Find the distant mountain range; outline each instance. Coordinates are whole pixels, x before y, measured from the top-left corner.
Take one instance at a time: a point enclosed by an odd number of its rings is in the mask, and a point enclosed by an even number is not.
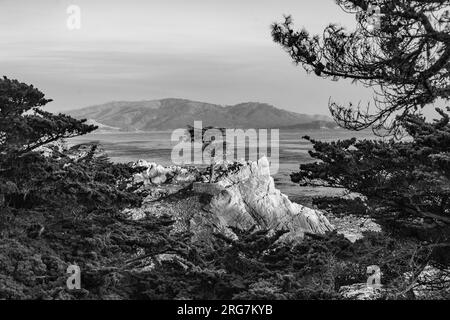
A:
[[[130,102],[122,101],[103,104],[65,112],[78,119],[88,119],[90,124],[97,124],[100,130],[140,131],[167,130],[179,128],[184,128],[188,125],[193,125],[194,121],[202,121],[204,127],[209,126],[232,128],[276,128],[309,129],[332,128],[336,127],[331,118],[323,115],[313,115],[301,114],[280,109],[268,104],[251,102],[228,106],[224,106],[181,99],[164,99],[160,100]]]

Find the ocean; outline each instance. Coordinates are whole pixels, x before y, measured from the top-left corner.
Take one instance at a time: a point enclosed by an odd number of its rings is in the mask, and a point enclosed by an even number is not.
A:
[[[274,176],[276,186],[292,200],[309,206],[313,197],[325,194],[337,194],[342,193],[342,190],[329,188],[301,187],[291,182],[290,178],[290,174],[298,170],[300,164],[307,163],[315,160],[309,156],[308,150],[312,150],[312,145],[301,137],[307,135],[317,140],[328,141],[340,140],[355,137],[359,139],[371,139],[375,137],[371,131],[354,132],[342,129],[336,130],[280,130],[279,139],[279,170]],[[177,143],[171,141],[172,131],[154,131],[150,132],[96,132],[86,135],[69,139],[67,141],[69,145],[84,143],[95,142],[100,143],[112,161],[117,162],[132,162],[142,159],[164,165],[172,165],[171,157],[172,149]]]

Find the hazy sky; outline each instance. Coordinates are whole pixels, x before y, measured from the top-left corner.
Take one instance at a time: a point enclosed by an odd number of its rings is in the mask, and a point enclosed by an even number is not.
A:
[[[331,0],[114,0],[38,0],[0,0],[0,69],[2,74],[36,86],[54,100],[49,106],[49,110],[66,110],[116,100],[145,100],[175,97],[221,104],[232,104],[249,101],[267,102],[281,108],[304,113],[328,113],[328,101],[330,96],[339,102],[356,101],[369,96],[368,91],[345,82],[333,82],[306,74],[302,68],[294,66],[289,57],[270,37],[270,24],[282,20],[283,14],[292,14],[297,27],[320,33],[329,22],[339,22],[351,28],[355,22],[353,17],[346,14]],[[73,3],[81,8],[81,29],[70,31],[67,27],[67,7]]]

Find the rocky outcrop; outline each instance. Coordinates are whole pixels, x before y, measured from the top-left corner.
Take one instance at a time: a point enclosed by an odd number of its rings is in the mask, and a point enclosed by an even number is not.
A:
[[[327,213],[327,217],[332,224],[335,228],[338,233],[341,234],[350,241],[354,244],[357,240],[364,239],[364,232],[381,232],[382,230],[380,225],[376,223],[372,218],[362,217],[350,214],[337,216],[331,213]]]
[[[332,226],[321,212],[292,202],[275,187],[274,179],[270,175],[268,158],[264,157],[256,162],[250,162],[235,169],[218,178],[217,184],[223,189],[220,193],[214,196],[205,210],[217,218],[223,226],[233,227],[246,230],[255,226],[260,229],[277,230],[288,230],[283,239],[302,239],[305,232],[312,233],[323,233],[334,230]]]
[[[348,300],[378,300],[382,299],[386,295],[386,291],[381,287],[375,287],[369,286],[365,283],[358,283],[352,285],[339,287],[339,293],[343,299]]]
[[[412,286],[412,290],[414,294],[415,299],[432,300],[441,299],[445,298],[446,299],[450,298],[450,269],[439,269],[428,264],[422,271],[419,275],[414,276],[411,272],[404,274],[405,280],[408,282],[414,281],[414,285]]]
[[[142,167],[147,168],[143,172],[135,175],[133,183],[138,183],[142,182],[144,186],[155,185],[161,185],[167,182],[178,184],[193,183],[198,177],[198,172],[195,170],[184,168],[177,166],[164,167],[155,163],[150,163],[144,160],[140,160],[132,165],[135,167]]]
[[[288,232],[279,240],[286,241],[302,239],[305,233],[323,233],[333,230],[332,226],[321,212],[293,203],[275,187],[274,181],[270,174],[268,159],[264,157],[257,162],[239,163],[223,163],[218,165],[218,174],[213,184],[201,182],[210,180],[203,173],[195,174],[191,171],[183,168],[167,168],[141,161],[135,165],[148,168],[144,173],[135,176],[135,182],[143,182],[147,189],[152,190],[141,208],[127,211],[132,219],[141,219],[148,215],[158,215],[167,214],[174,217],[176,221],[174,230],[183,231],[190,230],[194,236],[194,240],[208,241],[212,234],[218,232],[232,238],[237,237],[232,231],[232,227],[244,230],[254,228],[261,230],[284,230]],[[173,197],[161,197],[155,196],[155,190],[170,190]],[[209,196],[207,202],[202,202],[204,193]],[[183,197],[176,198],[175,194],[184,191]],[[193,180],[197,180],[193,189],[190,187]],[[210,188],[213,192],[208,192]]]

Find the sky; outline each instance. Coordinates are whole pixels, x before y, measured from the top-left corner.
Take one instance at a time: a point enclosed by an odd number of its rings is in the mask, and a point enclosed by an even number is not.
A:
[[[355,18],[345,13],[331,0],[109,0],[0,0],[0,74],[34,85],[55,101],[49,104],[47,110],[62,111],[119,100],[135,101],[168,98],[182,98],[225,105],[252,101],[269,103],[279,108],[301,113],[328,114],[328,102],[330,98],[340,103],[365,101],[372,96],[370,90],[347,82],[334,82],[308,74],[300,67],[294,65],[288,55],[271,38],[270,27],[273,22],[282,21],[284,14],[291,14],[298,29],[304,27],[313,33],[320,33],[329,22],[339,23],[351,29],[355,24]],[[81,29],[69,30],[67,7],[77,5],[81,10]]]

